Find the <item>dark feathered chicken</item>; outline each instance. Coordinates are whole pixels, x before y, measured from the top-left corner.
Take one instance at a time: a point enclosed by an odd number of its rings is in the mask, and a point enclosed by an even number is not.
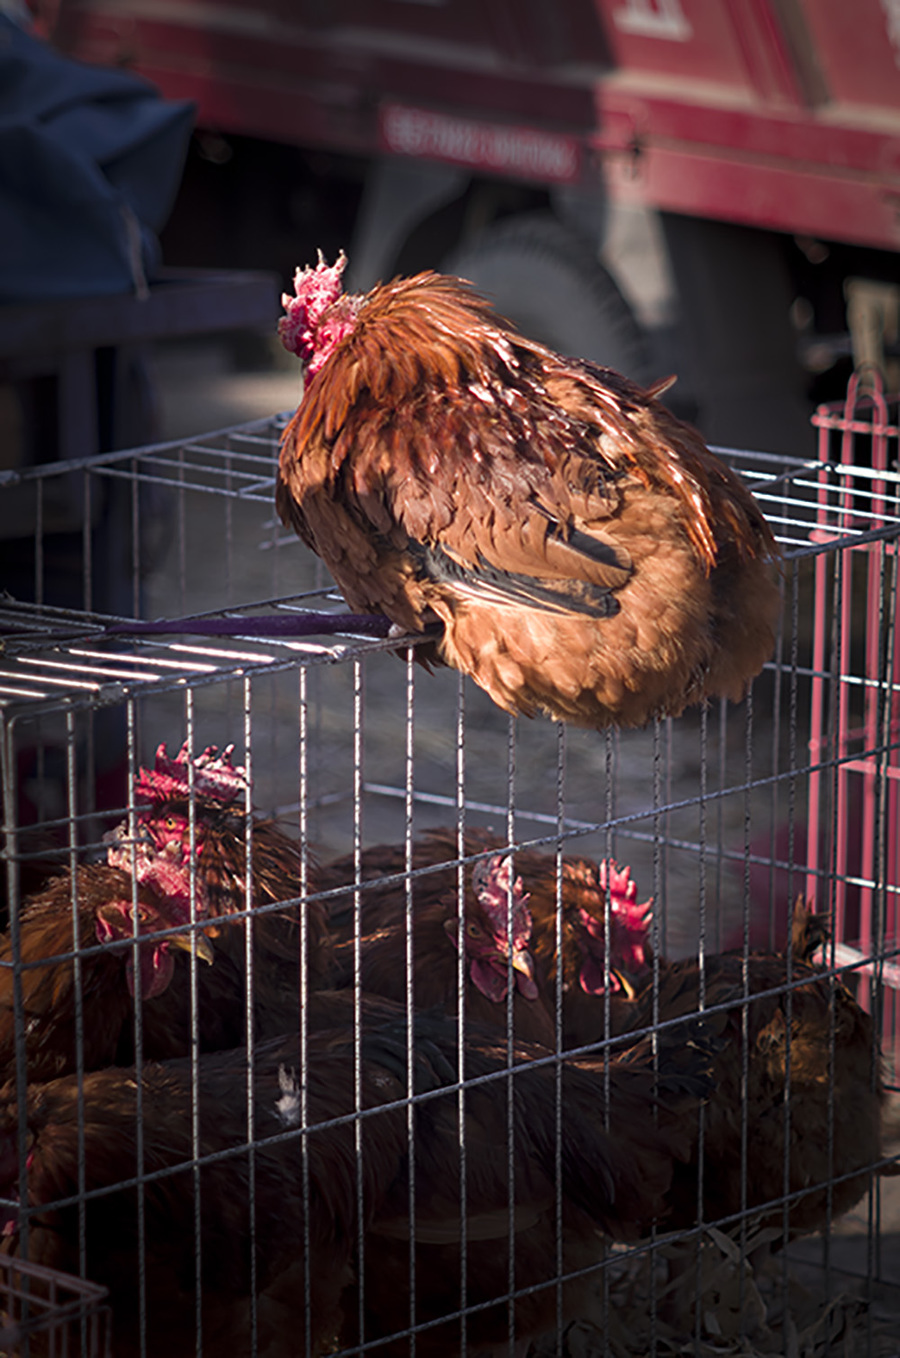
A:
[[[742,482],[654,397],[611,370],[565,358],[520,335],[461,280],[429,273],[379,286],[365,296],[341,295],[342,254],[335,265],[299,271],[279,329],[283,342],[304,364],[305,392],[282,443],[276,499],[279,516],[323,559],[353,609],[387,614],[399,628],[415,633],[440,620],[439,658],[470,675],[506,710],[593,726],[642,724],[655,714],[676,714],[708,695],[739,698],[772,652],[779,600],[770,565],[777,553],[769,528]]]
[[[704,1113],[704,1215],[711,1220],[782,1199],[784,1193],[800,1195],[791,1202],[788,1217],[789,1236],[818,1230],[859,1201],[872,1180],[865,1168],[881,1160],[882,1065],[870,1015],[863,1011],[839,978],[830,978],[809,961],[821,939],[820,924],[795,926],[790,975],[785,954],[751,954],[745,971],[741,954],[724,954],[706,960],[704,1007],[727,1006],[726,1043],[715,1064],[716,1089]],[[698,963],[675,962],[664,968],[659,995],[660,1020],[697,1012],[700,1000]],[[691,1173],[672,1189],[678,1198],[672,1220],[695,1218],[697,1182]],[[654,1006],[649,985],[637,997],[633,1023],[639,1027],[650,1021]],[[748,1062],[746,1093],[746,1148],[742,1153],[743,1059],[746,1050]],[[781,1206],[765,1214],[768,1225],[782,1226]],[[742,994],[757,996],[746,1006],[746,1030]],[[742,1201],[741,1180],[746,1178],[746,1201]],[[790,1162],[785,1172],[785,1143]]]
[[[563,963],[563,1032],[567,1048],[597,1041],[597,994],[607,995],[615,1011],[648,975],[650,958],[647,917],[652,902],[640,903],[628,868],[571,855],[562,856],[558,887],[556,854],[521,847],[515,851],[516,907],[513,917],[514,958],[519,970],[514,1005],[515,1030],[522,1038],[555,1046],[555,989],[557,945],[561,938]],[[456,944],[456,922],[459,917],[457,835],[452,829],[433,829],[416,838],[411,849],[412,897],[415,922],[413,956],[415,1002],[455,1007],[458,975],[456,951],[447,948],[448,937]],[[370,883],[360,894],[360,956],[364,988],[400,1000],[405,996],[406,886],[406,848],[401,844],[374,846],[361,854],[361,881]],[[468,965],[467,1011],[480,1021],[505,1025],[508,968],[507,895],[503,880],[491,881],[482,873],[465,896],[463,929]],[[330,902],[330,918],[345,983],[353,964],[353,903],[338,896]],[[484,829],[468,829],[464,837],[464,857],[503,852],[505,839]],[[352,854],[322,866],[318,879],[323,887],[333,888],[353,880],[355,868]],[[604,965],[608,904],[612,970]],[[561,904],[560,935],[557,931],[557,897]],[[610,1032],[618,1031],[615,1015]]]
[[[299,1137],[266,1144],[266,1140],[299,1125],[301,1104],[297,1041],[292,1039],[257,1050],[254,1063],[253,1166],[247,1158],[247,1051],[203,1056],[199,1067],[199,1157],[236,1148],[234,1156],[203,1165],[199,1175],[201,1277],[195,1274],[195,1179],[188,1166],[192,1157],[192,1072],[189,1060],[144,1065],[142,1083],[143,1164],[137,1160],[137,1089],[134,1070],[111,1069],[88,1075],[84,1082],[84,1162],[87,1193],[131,1180],[140,1172],[172,1171],[144,1186],[147,1352],[189,1356],[197,1351],[195,1315],[199,1288],[204,1353],[250,1354],[252,1261],[255,1265],[260,1353],[279,1356],[303,1352],[307,1318],[316,1354],[332,1341],[340,1322],[340,1295],[352,1278],[351,1262],[358,1234],[354,1132],[349,1122],[309,1136],[309,1252],[304,1247],[306,1221]],[[78,1193],[78,1089],[72,1077],[29,1089],[26,1113],[29,1139],[27,1180],[30,1215],[27,1254],[32,1261],[76,1274],[79,1270],[79,1215],[77,1205],[55,1208],[50,1204]],[[88,1200],[86,1218],[87,1275],[111,1289],[116,1355],[139,1353],[140,1296],[138,1195],[133,1187]],[[348,1115],[354,1108],[354,1043],[344,1033],[310,1039],[304,1093],[309,1125]],[[366,1219],[375,1211],[403,1163],[407,1146],[406,1114],[402,1109],[366,1121],[362,1167]],[[0,1193],[14,1197],[18,1187],[17,1108],[7,1089],[0,1116]],[[404,1088],[393,1073],[369,1058],[359,1075],[362,1108],[403,1096]],[[7,1225],[6,1251],[19,1249],[15,1219]],[[305,1275],[308,1263],[312,1303],[307,1317]]]
[[[460,945],[464,950],[465,1012],[471,1020],[505,1028],[511,975],[513,1027],[519,1039],[555,1046],[555,1028],[535,980],[534,964],[528,947],[532,921],[519,877],[511,881],[510,860],[498,854],[465,869],[468,885],[461,910],[456,867],[449,866],[412,880],[412,997],[416,1008],[436,1006],[455,1014],[458,1006]],[[407,991],[407,892],[404,880],[378,885],[378,877],[404,872],[406,857],[404,845],[372,847],[361,855],[361,881],[376,879],[373,887],[360,891],[359,960],[361,986],[365,991],[404,1003]],[[331,898],[329,918],[344,985],[352,982],[356,963],[355,906],[349,895]],[[412,845],[413,870],[454,858],[455,846],[426,835]],[[322,867],[319,882],[333,888],[354,881],[355,871],[352,854]]]
[[[272,1358],[302,1352],[308,1323],[314,1354],[329,1346],[340,1326],[341,1342],[352,1342],[358,1330],[357,1271],[362,1270],[365,1339],[384,1336],[408,1324],[409,1199],[407,1080],[420,1095],[455,1083],[459,1066],[456,1022],[438,1014],[417,1016],[411,1065],[406,1052],[407,1016],[385,1001],[375,1001],[361,1038],[357,1100],[356,1042],[346,1027],[310,1036],[302,1069],[296,1035],[259,1047],[252,1062],[254,1162],[248,1162],[247,1055],[244,1051],[200,1057],[198,1078],[199,1205],[192,1171],[194,1078],[189,1060],[144,1065],[141,1086],[142,1162],[138,1157],[135,1071],[114,1069],[87,1074],[83,1087],[87,1274],[111,1289],[117,1356],[139,1352],[138,1196],[133,1186],[105,1193],[142,1172],[152,1175],[142,1189],[145,1242],[147,1352],[191,1355],[196,1351],[195,1302],[200,1295],[203,1350],[238,1355],[250,1352],[251,1288],[256,1288],[259,1352]],[[507,1071],[505,1041],[472,1031],[461,1062],[469,1076],[491,1077],[465,1093],[469,1304],[491,1301],[508,1289],[507,1242],[513,1230],[517,1287],[545,1281],[556,1255],[556,1071],[552,1063]],[[561,1188],[565,1197],[563,1255],[567,1267],[599,1259],[597,1228],[625,1237],[643,1229],[661,1202],[671,1174],[670,1106],[695,1099],[703,1081],[689,1069],[707,1058],[678,1051],[681,1069],[668,1081],[665,1054],[659,1079],[644,1055],[611,1071],[610,1133],[604,1130],[604,1081],[599,1067],[567,1066],[561,1082],[566,1134],[560,1149]],[[418,1320],[435,1320],[459,1304],[461,1210],[458,1093],[453,1089],[418,1106],[414,1125]],[[32,1262],[78,1272],[80,1231],[76,1201],[79,1184],[79,1083],[70,1076],[28,1090],[25,1182],[29,1212],[27,1253]],[[16,1105],[8,1085],[0,1097],[0,1195],[16,1201],[20,1179]],[[555,1319],[556,1293],[552,1286],[516,1305],[517,1333],[526,1337]],[[506,1333],[506,1307],[498,1303],[469,1320],[470,1340],[480,1346]],[[19,1215],[11,1208],[4,1232],[6,1253],[22,1247]],[[419,1339],[433,1353],[458,1326],[452,1321]],[[300,1132],[308,1128],[309,1211],[305,1207]],[[358,1147],[351,1112],[392,1105],[362,1119]],[[511,1185],[505,1135],[514,1127],[513,1181]],[[195,1210],[200,1218],[200,1278],[196,1274]],[[357,1167],[362,1176],[363,1219],[358,1214]]]
[[[134,935],[132,878],[117,869],[98,863],[56,877],[21,907],[16,948],[9,932],[0,939],[0,1058],[0,1081],[16,1078],[15,963],[17,957],[21,968],[25,1073],[29,1081],[47,1079],[76,1070],[78,1035],[76,1026],[77,996],[81,995],[82,1059],[86,1071],[134,1058]],[[139,945],[144,1050],[149,1055],[174,1055],[167,1043],[168,1011],[158,1002],[174,977],[173,949],[191,949],[190,931]],[[171,882],[153,884],[148,880],[137,888],[139,936],[185,925],[190,905]],[[209,961],[209,941],[197,934],[197,954]],[[74,950],[93,949],[74,961]]]
[[[462,1302],[480,1309],[465,1322],[468,1351],[507,1351],[510,1285],[524,1293],[514,1303],[516,1351],[523,1354],[531,1338],[554,1328],[557,1318],[557,1263],[564,1273],[590,1269],[563,1288],[563,1319],[579,1314],[596,1287],[606,1248],[602,1233],[622,1239],[647,1234],[654,1219],[665,1221],[674,1162],[689,1153],[692,1126],[706,1083],[710,1049],[703,1037],[697,1046],[680,1039],[654,1053],[649,1042],[606,1060],[563,1063],[561,1086],[562,1233],[557,1230],[557,1072],[545,1049],[531,1044],[515,1044],[513,1076],[499,1074],[508,1059],[505,1036],[468,1028],[463,1065],[470,1080],[496,1071],[495,1079],[466,1091],[466,1262],[463,1293],[457,1103],[455,1094],[421,1106],[416,1122],[415,1311],[410,1310],[410,1204],[406,1183],[398,1182],[383,1210],[371,1223],[365,1313],[367,1339],[404,1331],[414,1316],[420,1324],[457,1312]],[[418,1334],[415,1347],[433,1358],[460,1351],[460,1323],[455,1319]],[[514,1080],[514,1211],[509,1197],[507,1081]],[[597,1175],[614,1171],[615,1203],[610,1202]],[[359,1330],[349,1322],[342,1337],[345,1346],[358,1342]],[[390,1355],[408,1352],[408,1340],[389,1346]],[[348,1322],[357,1313],[346,1307]]]
[[[789,1233],[813,1232],[856,1203],[870,1183],[865,1168],[881,1159],[882,1068],[871,1020],[841,981],[812,964],[812,957],[828,936],[825,922],[799,901],[794,909],[791,954],[730,952],[705,957],[702,972],[697,959],[658,963],[658,991],[644,959],[636,969],[634,938],[623,951],[614,935],[609,964],[615,974],[634,983],[611,997],[611,1031],[625,1033],[704,1011],[718,1011],[725,1041],[713,1065],[714,1088],[704,1111],[703,1140],[704,1213],[711,1222],[797,1194],[789,1209]],[[602,986],[568,1010],[567,1037],[569,1046],[602,1041],[608,1020]],[[696,1220],[699,1123],[695,1130],[691,1169],[674,1176],[670,1224],[689,1226]],[[782,1226],[781,1206],[765,1213],[769,1225]],[[649,931],[649,912],[645,909],[645,930]],[[785,1141],[790,1161],[785,1171]]]

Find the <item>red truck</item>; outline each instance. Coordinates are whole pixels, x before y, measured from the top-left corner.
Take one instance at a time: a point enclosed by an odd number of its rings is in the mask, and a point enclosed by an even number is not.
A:
[[[562,349],[608,362],[640,378],[675,369],[682,374],[682,407],[713,441],[790,452],[808,449],[810,400],[839,394],[854,357],[890,361],[896,340],[900,227],[900,0],[280,0],[64,0],[43,10],[45,31],[62,49],[94,62],[126,64],[156,83],[165,95],[196,100],[199,135],[165,245],[171,263],[278,266],[285,273],[323,248],[349,247],[354,287],[427,266],[452,269],[474,280],[526,329]]]

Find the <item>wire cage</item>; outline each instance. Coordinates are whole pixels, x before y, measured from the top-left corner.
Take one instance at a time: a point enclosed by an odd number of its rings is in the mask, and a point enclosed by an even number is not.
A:
[[[783,617],[775,654],[741,704],[714,703],[638,731],[593,732],[508,717],[465,678],[416,664],[417,639],[365,635],[313,558],[273,517],[273,488],[282,417],[179,442],[0,475],[4,499],[0,666],[7,936],[0,977],[13,1042],[0,1116],[0,1199],[8,1215],[7,1246],[25,1255],[63,1238],[68,1268],[111,1288],[115,1352],[281,1353],[313,1351],[586,1353],[894,1353],[900,1318],[900,1203],[883,1171],[896,1162],[900,959],[897,809],[900,739],[897,550],[900,534],[897,403],[854,378],[846,403],[818,411],[819,457],[808,461],[719,449],[752,487],[783,549]],[[724,951],[777,953],[788,1029],[797,986],[788,949],[794,900],[803,895],[832,925],[818,963],[831,995],[831,1054],[823,1063],[826,1208],[816,1233],[771,1253],[772,1221],[746,1206],[753,1126],[745,1071],[733,1111],[742,1204],[673,1232],[663,1218],[637,1241],[608,1243],[596,1231],[571,1254],[562,1197],[568,1117],[563,1088],[563,987],[550,986],[556,1041],[536,1063],[556,1070],[555,1205],[540,1277],[519,1263],[527,1216],[516,1149],[522,1133],[511,1073],[529,1065],[514,1047],[512,984],[499,1008],[508,1031],[505,1070],[473,1080],[505,1089],[507,1201],[480,1216],[465,1186],[443,1246],[419,1220],[430,1187],[415,1146],[440,1099],[422,1088],[415,1057],[415,910],[450,875],[459,906],[486,843],[469,835],[489,831],[514,857],[540,851],[556,902],[560,942],[566,857],[627,863],[641,900],[651,899],[655,985],[665,962],[699,958],[701,1013],[706,969]],[[193,858],[187,920],[149,935],[160,947],[182,933],[194,942],[173,963],[186,988],[178,1047],[185,1084],[178,1133],[152,1126],[168,1095],[153,1073],[155,981],[146,997],[138,923],[124,943],[131,971],[107,983],[132,1006],[109,1065],[131,1073],[116,1107],[120,1173],[107,1168],[90,1040],[97,1006],[114,1007],[88,983],[105,938],[79,924],[84,889],[78,866],[106,860],[105,836],[124,819],[137,867],[138,774],[164,742],[169,754],[235,746],[244,814],[277,820],[296,845],[295,892],[262,906],[252,895],[257,830],[242,843],[246,871],[227,931],[242,930],[241,1009],[229,1065],[207,1067],[199,886]],[[347,1099],[317,1102],[319,1051],[305,1024],[314,910],[344,902],[350,991],[361,976],[363,904],[382,887],[364,857],[376,844],[393,846],[383,868],[405,908],[395,962],[408,1018],[391,1109],[403,1115],[405,1212],[372,1226],[366,1145],[380,1134],[365,1086],[366,1048],[361,1001],[350,1011]],[[841,1183],[853,1177],[839,1161],[836,992],[848,991],[873,1020],[872,1051],[858,1054],[875,1087],[880,1044],[885,1092],[882,1144],[871,1152],[852,1211],[841,1214]],[[257,944],[266,920],[289,908],[300,922],[294,958],[301,1055],[268,1071]],[[72,968],[67,1057],[36,1080],[29,1041],[43,1017],[29,1006],[42,965]],[[331,1271],[354,1295],[334,1303],[321,1271],[320,1211],[332,1140],[354,1183],[342,1221],[352,1239]],[[466,1111],[468,1080],[461,1058],[440,1089],[456,1102],[446,1176],[476,1182],[488,1138]],[[69,941],[42,958],[26,951],[27,899],[62,873]],[[40,1197],[41,1147],[64,1095],[74,1138],[66,1172]],[[479,1320],[494,1315],[472,1272],[492,1239],[502,1273],[500,1338]],[[377,1287],[399,1294],[395,1338],[370,1320]],[[528,1330],[529,1298],[552,1291],[553,1318],[540,1335]],[[300,1176],[293,1253],[275,1226]],[[447,831],[444,852],[422,866],[414,847],[432,829]],[[270,1126],[254,1101],[259,1081],[272,1075],[277,1120]],[[188,796],[191,845],[205,833],[192,772]],[[782,1216],[789,1222],[792,1142],[784,1136]],[[454,950],[456,1013],[467,1007],[463,950]],[[611,1061],[618,1048],[611,1023],[588,1054]],[[648,1038],[658,1051],[668,1030],[656,1010]],[[228,1069],[236,1115],[216,1103]],[[132,619],[175,619],[156,632],[129,628]],[[793,1085],[785,1079],[778,1100],[790,1122]],[[127,1233],[116,1251],[103,1238],[111,1223]],[[242,1213],[209,1216],[219,1196]],[[307,614],[332,620],[301,636]],[[317,877],[320,864],[338,864],[344,876]],[[237,1261],[221,1242],[240,1235]],[[179,1264],[161,1263],[175,1239]]]
[[[4,1353],[48,1352],[54,1358],[67,1358],[68,1354],[83,1353],[90,1358],[109,1358],[111,1351],[111,1313],[106,1303],[107,1289],[78,1278],[17,1259],[0,1258],[0,1344]]]

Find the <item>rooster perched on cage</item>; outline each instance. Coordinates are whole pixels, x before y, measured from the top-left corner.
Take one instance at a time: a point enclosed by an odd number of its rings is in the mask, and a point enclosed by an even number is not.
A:
[[[21,964],[23,1044],[27,1080],[47,1080],[76,1070],[78,1034],[76,1020],[79,992],[81,999],[81,1058],[86,1071],[134,1058],[134,950],[133,884],[130,875],[104,864],[78,866],[74,872],[57,876],[21,906],[17,943],[10,931],[0,941],[0,1081],[16,1078],[15,968]],[[144,1051],[149,1055],[173,1055],[167,1012],[158,1002],[175,977],[174,949],[191,950],[190,931],[139,944]],[[162,864],[137,889],[138,937],[185,925],[189,920],[189,902]],[[197,955],[209,962],[212,953],[207,939],[196,934]],[[76,949],[96,949],[78,958],[77,969],[73,954]],[[98,943],[112,945],[96,951]]]
[[[439,1005],[448,1012],[457,1012],[460,946],[464,952],[465,1013],[476,1022],[505,1027],[511,971],[513,1027],[520,1039],[555,1046],[555,1028],[535,978],[534,964],[528,945],[531,932],[531,917],[519,877],[512,878],[510,857],[498,853],[466,870],[471,885],[460,910],[456,867],[447,866],[412,881],[412,998],[418,1009]],[[359,960],[362,989],[403,1003],[406,996],[407,891],[404,880],[380,883],[379,878],[404,872],[406,847],[383,845],[365,850],[361,856],[361,881],[373,881],[372,888],[360,892]],[[355,909],[349,893],[329,901],[329,921],[335,941],[341,985],[352,982],[356,958]],[[412,845],[413,870],[455,858],[455,848],[426,835]],[[351,884],[355,874],[353,854],[322,866],[321,880],[332,887]]]
[[[609,969],[626,982],[625,993],[612,995],[612,1031],[621,1034],[710,1010],[720,1013],[726,1039],[713,1065],[714,1090],[705,1108],[703,1139],[704,1214],[712,1221],[781,1200],[785,1192],[796,1195],[789,1208],[789,1235],[813,1232],[857,1203],[869,1183],[866,1167],[881,1159],[882,1067],[871,1019],[841,982],[814,965],[811,959],[828,937],[827,923],[800,899],[792,915],[790,958],[783,953],[732,952],[706,956],[701,970],[698,960],[658,961],[658,988],[645,965],[629,973],[636,955],[632,940],[625,951],[613,940]],[[599,1042],[605,1034],[606,1009],[602,987],[573,1011],[565,1035],[570,1046]],[[691,1226],[696,1219],[698,1142],[695,1138],[690,1170],[676,1172],[671,1193],[670,1226]],[[765,1213],[767,1222],[780,1228],[783,1213],[779,1204]],[[785,1188],[785,1140],[789,1157],[789,1177]],[[649,909],[643,927],[650,932]]]
[[[139,1115],[135,1071],[115,1068],[86,1075],[81,1096],[74,1076],[30,1087],[23,1114],[27,1125],[28,1258],[53,1268],[77,1272],[81,1237],[79,1204],[53,1205],[79,1193],[79,1110],[82,1105],[84,1184],[89,1194],[152,1171],[142,1190],[148,1352],[194,1354],[197,1288],[202,1299],[203,1346],[213,1352],[249,1352],[252,1290],[255,1286],[260,1353],[285,1356],[303,1346],[308,1268],[312,1353],[353,1338],[359,1309],[355,1277],[364,1272],[366,1338],[385,1336],[406,1325],[410,1221],[406,1093],[410,1074],[416,1094],[449,1091],[415,1107],[417,1317],[430,1321],[456,1309],[460,1274],[460,1145],[456,1080],[460,1065],[480,1082],[466,1092],[466,1221],[470,1303],[490,1302],[509,1285],[503,1250],[513,1232],[518,1286],[545,1283],[555,1243],[557,1171],[563,1196],[564,1258],[569,1267],[599,1259],[597,1229],[624,1238],[644,1230],[662,1206],[671,1175],[673,1122],[703,1093],[707,1052],[680,1046],[654,1063],[644,1051],[611,1063],[609,1132],[601,1064],[566,1063],[559,1084],[553,1060],[508,1071],[506,1043],[488,1030],[468,1032],[462,1054],[455,1020],[435,1012],[414,1017],[412,1063],[408,1056],[405,1010],[381,999],[371,1003],[359,1045],[359,1103],[355,1036],[346,1026],[309,1036],[301,1078],[297,1035],[260,1045],[253,1055],[253,1190],[248,1160],[247,1053],[243,1050],[200,1057],[198,1095],[200,1250],[196,1252],[191,1061],[144,1064]],[[87,1199],[87,1273],[111,1290],[117,1355],[139,1352],[138,1197],[131,1186]],[[0,1091],[0,1196],[16,1202],[20,1183],[18,1113],[12,1088]],[[516,1305],[518,1334],[528,1336],[555,1319],[556,1289],[552,1284]],[[501,1303],[469,1318],[469,1339],[482,1345],[506,1333],[506,1307]],[[19,1250],[18,1212],[10,1206],[2,1233],[5,1253]],[[305,1215],[299,1136],[308,1127],[309,1217]],[[557,1167],[556,1089],[561,1091],[566,1127]],[[385,1105],[362,1121],[358,1151],[351,1112]],[[437,1329],[419,1340],[429,1352],[447,1338]],[[588,1283],[576,1280],[567,1294],[574,1305]],[[357,1171],[362,1175],[363,1219],[358,1218]],[[514,1127],[514,1159],[507,1157],[506,1135]],[[135,1136],[138,1115],[142,1128],[142,1161]],[[362,1258],[356,1254],[360,1231],[366,1232]],[[204,1165],[203,1157],[233,1152]],[[535,1047],[520,1055],[548,1056]]]
[[[283,344],[304,364],[305,393],[282,442],[276,499],[279,516],[323,559],[353,609],[385,614],[404,631],[421,632],[433,621],[444,624],[436,656],[470,675],[506,711],[549,716],[583,726],[638,725],[714,694],[738,699],[772,652],[779,600],[770,565],[778,553],[767,523],[740,479],[656,399],[666,384],[644,391],[622,376],[583,360],[565,359],[519,334],[461,280],[429,273],[379,286],[365,296],[342,295],[343,253],[335,265],[299,270],[279,328]]]

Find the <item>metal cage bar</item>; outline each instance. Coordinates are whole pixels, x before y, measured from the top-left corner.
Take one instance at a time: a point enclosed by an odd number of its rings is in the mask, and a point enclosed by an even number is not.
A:
[[[43,969],[71,963],[76,986],[72,1038],[78,1093],[76,1179],[52,1207],[78,1214],[76,1268],[91,1276],[98,1206],[122,1191],[135,1193],[137,1352],[153,1353],[157,1186],[190,1182],[191,1352],[214,1348],[204,1297],[218,1244],[207,1225],[217,1166],[240,1163],[248,1317],[239,1352],[266,1354],[273,1299],[267,1292],[266,1180],[268,1157],[287,1144],[300,1189],[297,1350],[315,1352],[317,1158],[322,1136],[350,1128],[354,1352],[432,1354],[442,1324],[458,1320],[450,1346],[522,1353],[526,1309],[542,1289],[553,1298],[551,1327],[534,1354],[670,1352],[675,1327],[696,1351],[746,1352],[760,1337],[760,1310],[785,1336],[800,1315],[793,1270],[805,1266],[830,1295],[810,1334],[831,1333],[825,1312],[857,1267],[864,1293],[841,1313],[876,1354],[881,1298],[900,1303],[886,1222],[895,1219],[872,1162],[852,1266],[835,1204],[847,1175],[837,1162],[836,996],[848,986],[876,1021],[870,1065],[874,1082],[878,1044],[895,1056],[900,1012],[899,659],[896,624],[900,481],[896,403],[854,384],[844,405],[818,411],[819,457],[800,461],[725,449],[755,492],[784,550],[784,613],[775,656],[741,706],[715,705],[639,732],[591,733],[506,718],[464,678],[417,665],[422,638],[373,638],[348,619],[345,632],[265,636],[256,619],[294,620],[343,608],[318,566],[270,517],[280,418],[190,440],[0,475],[0,486],[20,497],[30,536],[19,598],[0,598],[0,717],[9,952],[0,956],[0,986],[11,993],[17,1057],[12,1102],[29,1103],[29,984]],[[548,999],[554,1039],[540,1059],[522,1060],[511,952],[500,1009],[501,1070],[477,1076],[465,1048],[472,1007],[469,962],[457,939],[451,991],[455,1031],[446,1199],[454,1205],[448,1312],[428,1312],[428,1250],[434,1247],[416,1141],[443,1091],[420,1089],[417,989],[419,900],[444,893],[462,936],[472,917],[473,867],[489,855],[478,835],[489,829],[514,862],[506,899],[506,932],[513,932],[515,876],[533,851],[545,854],[557,960],[569,936],[563,905],[569,859],[629,863],[642,896],[652,895],[650,1023],[627,1034],[615,1031],[612,880],[602,891],[603,1028],[579,1053],[595,1062],[606,1131],[611,1129],[616,1064],[626,1043],[647,1037],[657,1072],[675,1021],[660,1008],[669,960],[699,958],[697,1013],[709,1021],[734,1007],[743,1045],[734,1109],[740,1162],[738,1208],[717,1214],[704,1189],[714,1178],[704,1155],[711,1113],[697,1111],[696,1225],[673,1234],[661,1219],[641,1241],[599,1246],[589,1262],[569,1247],[566,1015],[571,981],[559,960]],[[800,888],[835,915],[821,976],[832,998],[824,1147],[830,1159],[823,1241],[815,1258],[793,1244],[766,1279],[750,1172],[756,1130],[750,1105],[753,955],[787,948],[793,899]],[[229,1146],[209,1148],[204,1098],[206,995],[199,947],[204,928],[197,854],[207,830],[193,757],[234,741],[244,777],[234,907],[219,931],[240,930],[242,1132]],[[87,1130],[92,1097],[85,1027],[94,999],[82,982],[105,946],[83,932],[79,866],[105,857],[104,835],[124,818],[130,850],[132,1009],[121,1047],[136,1082],[134,1154],[120,1182],[97,1184]],[[141,801],[134,779],[164,740],[171,751],[188,742],[188,917],[148,934],[138,926]],[[154,1062],[141,962],[148,941],[163,953],[175,934],[188,934],[186,1029],[188,1152],[160,1166],[149,1130]],[[308,1025],[318,912],[347,904],[353,1097],[346,1112],[317,1114],[317,1034]],[[257,1099],[266,1054],[256,1003],[266,927],[286,914],[296,921],[297,1071],[286,1070],[281,1094],[298,1109],[283,1131],[264,1128]],[[382,1107],[366,1106],[366,1056],[371,1035],[363,998],[371,902],[396,890],[403,920],[396,961],[405,1012],[397,1088]],[[522,1265],[521,1078],[545,1064],[553,1072],[546,1276],[536,1280]],[[798,1199],[792,1084],[805,1056],[792,1031],[805,984],[787,950],[775,985],[785,1019],[780,1192],[773,1205],[786,1234]],[[402,1118],[406,1223],[392,1218],[393,1237],[372,1234],[368,1169],[384,1107]],[[22,952],[23,899],[49,866],[69,880],[67,946],[37,959]],[[506,1195],[487,1217],[472,1206],[482,1168],[473,1128],[480,1091],[496,1086],[506,1100],[495,1147]],[[385,1240],[401,1240],[405,1294],[395,1343],[372,1329],[373,1289]],[[290,896],[258,893],[266,816],[289,823],[298,858]],[[42,1215],[31,1202],[33,1135],[22,1116],[15,1123],[15,1192],[4,1200],[12,1239]],[[710,978],[727,948],[739,959],[740,995],[719,1004]],[[497,1298],[479,1299],[486,1238],[494,1242],[502,1284]],[[180,614],[168,633],[130,633],[121,626],[139,615]],[[574,1323],[566,1300],[583,1277],[591,1280],[592,1314]],[[73,486],[80,514],[65,543],[53,515]],[[420,862],[417,846],[435,828],[448,838],[442,859]],[[710,1310],[711,1278],[732,1289],[734,1314]],[[190,634],[193,621],[237,620],[237,635]],[[390,870],[371,876],[368,856],[381,843],[393,849]],[[478,1340],[494,1303],[504,1316],[495,1344]],[[75,1351],[97,1353],[93,1328],[80,1320]],[[111,513],[125,490],[124,543],[112,532]],[[125,559],[125,591],[112,588],[108,563]],[[217,542],[212,571],[196,544]],[[336,885],[321,868],[346,864]]]

